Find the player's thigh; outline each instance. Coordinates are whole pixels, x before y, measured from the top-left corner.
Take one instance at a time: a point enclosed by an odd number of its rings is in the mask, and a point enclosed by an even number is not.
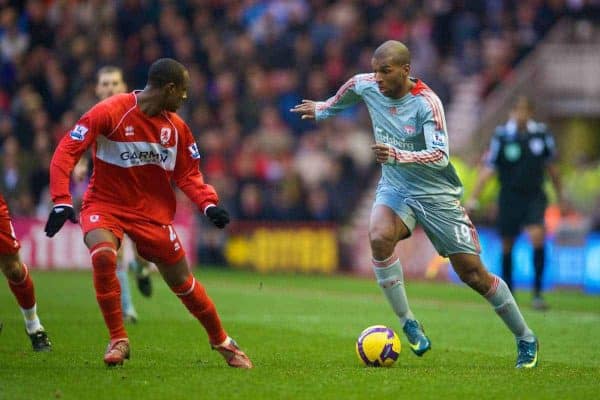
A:
[[[181,257],[179,261],[175,262],[174,264],[170,264],[158,262],[156,265],[163,278],[167,284],[171,287],[178,286],[182,285],[187,279],[190,274],[190,269],[186,259],[186,257]]]
[[[383,240],[396,243],[398,241],[408,237],[411,235],[411,231],[396,212],[387,206],[383,205],[375,205],[371,212],[369,228],[369,236],[371,240]]]
[[[411,235],[416,223],[416,217],[414,213],[404,200],[404,197],[392,188],[380,185],[377,190],[374,204],[371,212],[369,228],[369,236],[372,238],[387,238],[396,242],[406,238]]]
[[[523,223],[528,209],[527,201],[523,197],[511,192],[505,192],[500,192],[497,226],[499,232],[502,237],[517,237],[523,227]]]
[[[179,262],[185,256],[185,252],[173,225],[164,225],[146,221],[129,221],[125,231],[135,244],[136,249],[139,255],[145,259],[158,265],[173,265]]]
[[[99,243],[105,242],[109,242],[114,244],[118,249],[123,237],[123,229],[121,219],[116,216],[108,210],[97,208],[89,207],[82,210],[80,214],[80,223],[84,236],[84,241],[87,247],[91,248]]]
[[[414,210],[417,216],[418,223],[422,226],[425,232],[435,248],[440,255],[446,257],[452,254],[461,253],[478,255],[480,252],[480,247],[478,234],[470,219],[458,200],[453,201],[435,202],[426,202],[420,201],[421,206]]]

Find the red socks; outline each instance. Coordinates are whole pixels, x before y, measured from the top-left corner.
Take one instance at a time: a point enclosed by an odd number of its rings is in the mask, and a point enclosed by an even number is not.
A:
[[[121,289],[116,275],[117,259],[117,253],[116,246],[110,242],[102,242],[97,244],[90,249],[90,253],[93,267],[93,278],[97,301],[99,305],[110,334],[111,341],[118,339],[124,339],[128,337],[124,327],[120,299]]]
[[[24,271],[24,277],[18,282],[13,282],[9,280],[8,281],[9,286],[17,301],[21,308],[25,309],[29,309],[33,307],[36,302],[35,297],[34,286],[26,265],[23,262],[22,264]]]
[[[171,287],[171,289],[180,299],[186,307],[200,322],[208,333],[211,344],[216,345],[220,344],[226,340],[227,335],[223,328],[219,317],[213,302],[208,296],[203,286],[190,274],[187,279],[182,285]]]
[[[97,300],[102,312],[112,340],[128,338],[124,328],[120,300],[120,288],[116,273],[117,252],[115,245],[109,242],[101,242],[90,249],[93,268],[94,283]],[[211,343],[216,345],[226,340],[227,335],[223,328],[215,307],[202,285],[190,274],[185,282],[181,285],[171,288],[191,313],[201,322],[208,334]]]

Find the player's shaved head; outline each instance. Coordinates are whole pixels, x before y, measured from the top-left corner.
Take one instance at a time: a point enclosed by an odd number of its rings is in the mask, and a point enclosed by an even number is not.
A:
[[[161,58],[156,61],[150,66],[148,74],[148,82],[152,87],[161,88],[169,83],[173,83],[179,87],[184,84],[186,68],[182,64],[175,60],[170,58]]]
[[[387,60],[391,63],[397,65],[410,65],[410,52],[408,48],[402,43],[398,41],[393,40],[389,40],[380,45],[375,51],[372,57],[382,61]]]
[[[526,109],[530,111],[533,111],[533,103],[531,99],[526,96],[522,95],[518,96],[514,106],[513,107],[514,109],[521,108]]]
[[[517,99],[512,109],[511,114],[512,116],[520,126],[524,126],[527,122],[533,115],[533,105],[532,101],[528,97],[521,95]]]

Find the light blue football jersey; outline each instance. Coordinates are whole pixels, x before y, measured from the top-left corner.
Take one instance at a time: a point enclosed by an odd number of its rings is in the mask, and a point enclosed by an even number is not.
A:
[[[422,81],[411,78],[415,85],[412,90],[400,99],[388,98],[380,92],[373,73],[355,75],[342,86],[335,95],[326,101],[316,103],[316,121],[326,119],[363,100],[367,106],[372,122],[375,141],[393,146],[395,154],[395,163],[382,165],[382,184],[391,186],[405,197],[417,199],[455,200],[461,197],[463,189],[462,184],[449,160],[449,148],[447,131],[443,106],[436,94]]]

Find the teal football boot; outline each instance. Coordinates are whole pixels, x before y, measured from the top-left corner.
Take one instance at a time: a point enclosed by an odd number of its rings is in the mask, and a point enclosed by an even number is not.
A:
[[[516,368],[533,368],[537,366],[538,362],[538,357],[539,343],[536,337],[534,342],[528,342],[524,340],[517,340],[517,346],[518,354],[516,364]]]
[[[408,340],[410,348],[416,355],[420,357],[426,352],[431,349],[431,342],[424,332],[422,325],[418,321],[414,320],[407,320],[404,325],[403,330]]]

